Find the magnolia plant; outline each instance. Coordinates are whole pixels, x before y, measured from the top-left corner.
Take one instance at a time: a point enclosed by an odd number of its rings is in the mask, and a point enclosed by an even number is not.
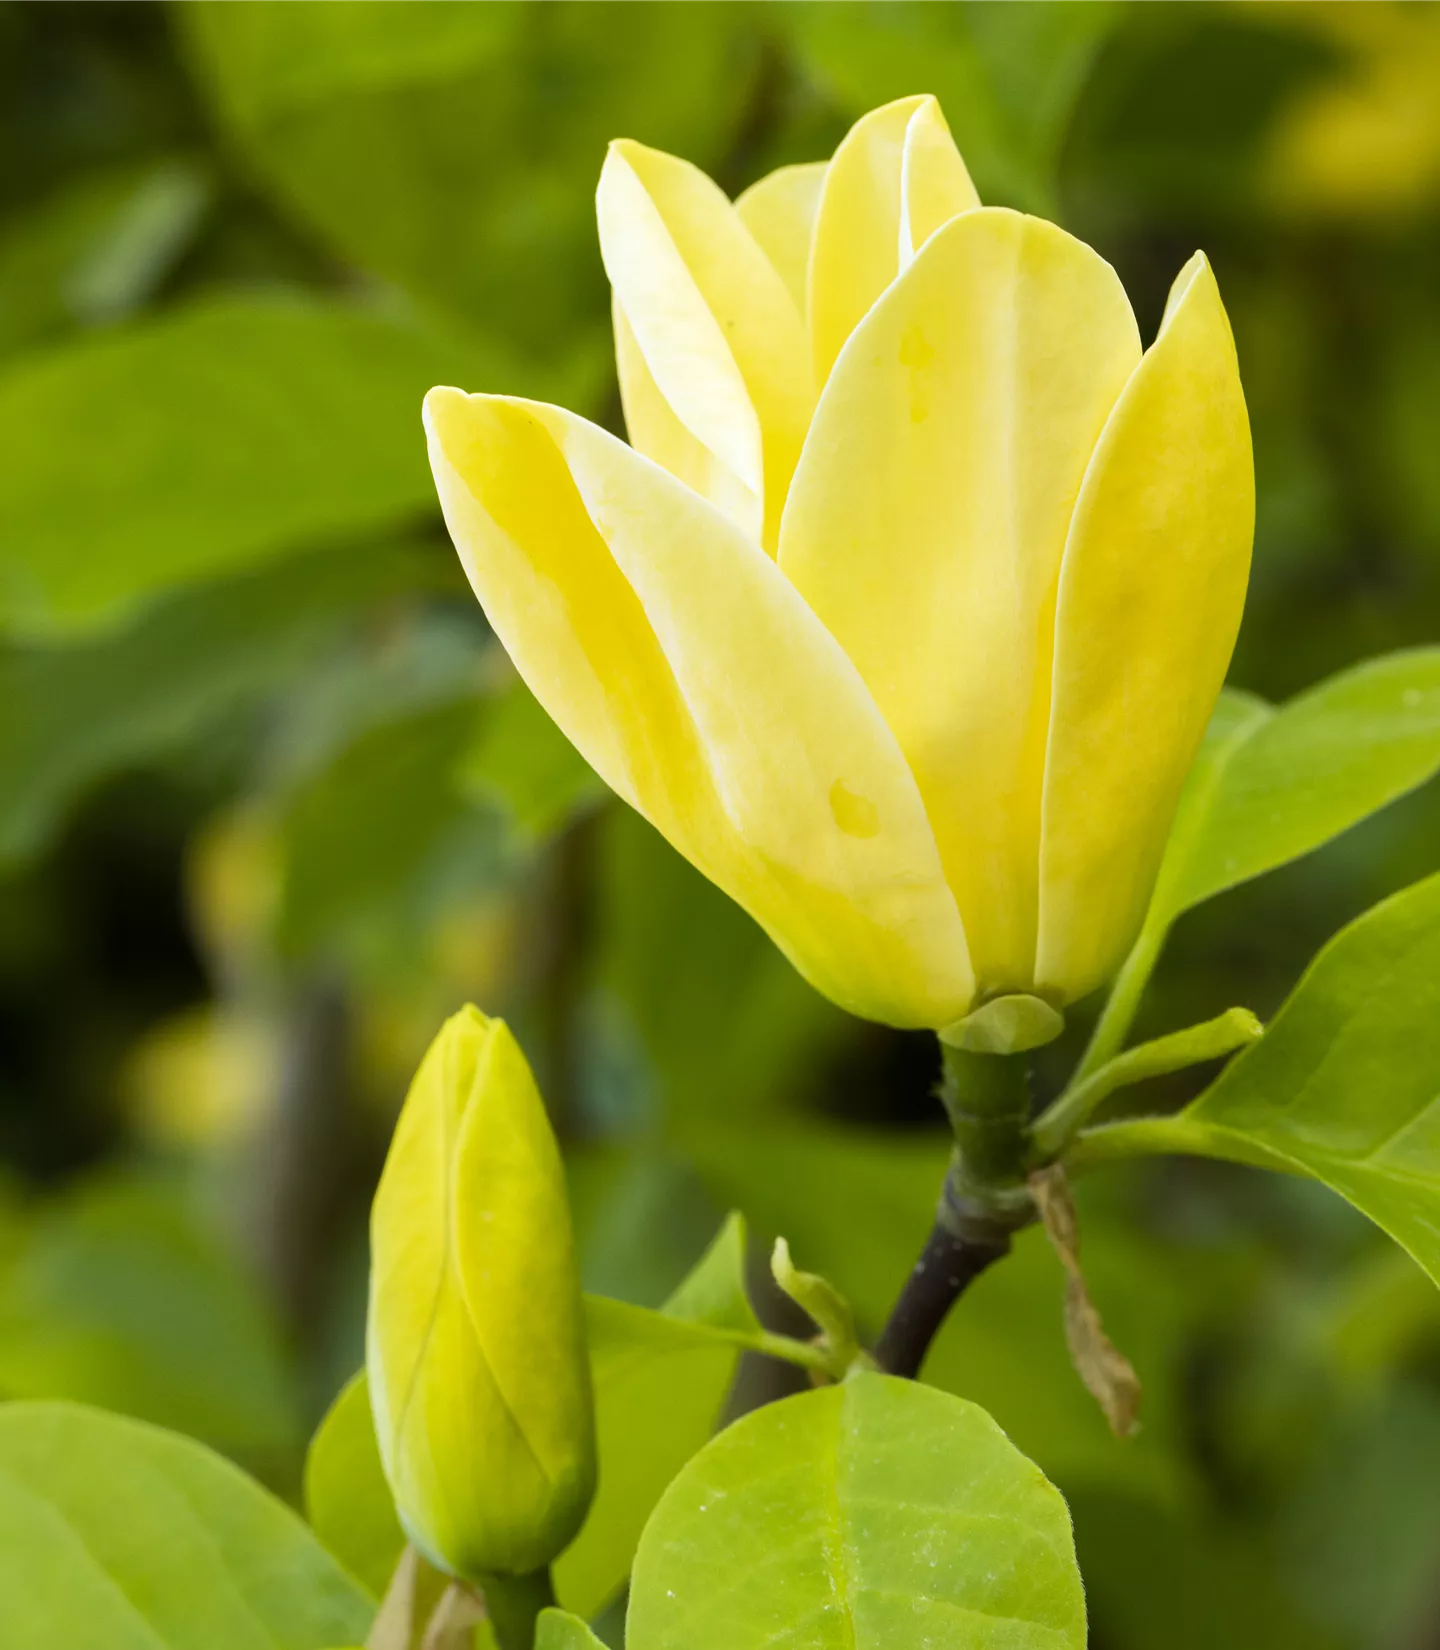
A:
[[[54,1406],[0,1412],[0,1464],[101,1555],[122,1603],[95,1584],[93,1608],[190,1625],[172,1644],[585,1650],[599,1618],[624,1595],[629,1650],[979,1647],[1056,1650],[1086,1642],[1085,1606],[1065,1501],[981,1409],[916,1378],[950,1305],[1026,1224],[1040,1222],[1069,1274],[1063,1311],[1074,1364],[1120,1435],[1134,1429],[1139,1387],[1086,1292],[1069,1176],[1154,1151],[1222,1157],[1327,1183],[1440,1275],[1440,876],[1395,895],[1332,940],[1266,1029],[1243,1007],[1149,1043],[1126,1046],[1139,1001],[1175,918],[1200,901],[1314,848],[1440,766],[1440,648],[1365,664],[1281,708],[1221,689],[1244,604],[1255,509],[1249,430],[1230,326],[1203,253],[1183,265],[1148,349],[1113,269],[1057,226],[980,203],[934,99],[914,96],[862,118],[826,164],[782,168],[733,202],[687,162],[626,141],[611,146],[597,195],[628,444],[558,406],[437,388],[424,420],[444,517],[488,620],[539,702],[601,777],[762,926],[811,984],[859,1017],[937,1033],[954,1144],[927,1245],[867,1343],[843,1294],[775,1246],[773,1279],[814,1324],[808,1337],[767,1330],[746,1296],[744,1221],[733,1215],[681,1288],[658,1311],[580,1294],[561,1158],[530,1069],[505,1024],[466,1008],[442,1028],[407,1097],[374,1203],[366,1368],[341,1393],[311,1447],[305,1491],[313,1535],[233,1470],[167,1434]],[[98,1519],[99,1496],[157,1484],[194,1560],[163,1578],[145,1569],[144,1544]],[[1077,1002],[1105,988],[1093,1036],[1069,1080],[1036,1104],[1031,1063]],[[1104,1110],[1123,1086],[1238,1054],[1178,1115]],[[717,1427],[742,1352],[791,1364],[804,1390]]]

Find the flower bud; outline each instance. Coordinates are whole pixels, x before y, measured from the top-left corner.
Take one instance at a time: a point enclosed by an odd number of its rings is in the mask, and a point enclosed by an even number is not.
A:
[[[467,1007],[448,1020],[422,1061],[400,1116],[373,1206],[367,1368],[381,1457],[402,1523],[412,1543],[436,1566],[461,1578],[527,1574],[546,1566],[575,1536],[592,1498],[595,1479],[594,1423],[582,1308],[561,1159],[531,1071],[505,1023]]]

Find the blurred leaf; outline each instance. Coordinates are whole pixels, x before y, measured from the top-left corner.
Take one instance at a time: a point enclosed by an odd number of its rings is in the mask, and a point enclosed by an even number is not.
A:
[[[1329,1438],[1311,1470],[1297,1483],[1282,1527],[1292,1584],[1317,1616],[1372,1650],[1405,1650],[1424,1641],[1434,1606],[1436,1576],[1440,1571],[1440,1483],[1433,1466],[1440,1453],[1440,1407],[1432,1393],[1407,1383],[1382,1396],[1351,1417]]]
[[[516,680],[490,702],[475,738],[462,760],[457,774],[466,791],[500,804],[523,839],[532,842],[551,836],[575,814],[611,793],[551,720],[522,681]]]
[[[9,1650],[56,1650],[57,1646],[182,1650],[311,1650],[358,1641],[368,1628],[374,1607],[285,1507],[233,1467],[185,1438],[79,1406],[25,1403],[0,1406],[0,1638]]]
[[[628,808],[614,808],[602,820],[598,929],[604,940],[599,965],[600,982],[625,1013],[653,1070],[655,1097],[665,1113],[686,1117],[764,1115],[797,1100],[823,1056],[853,1031],[855,1023],[806,984],[758,926]]]
[[[477,699],[473,692],[366,730],[288,799],[283,819],[284,881],[279,927],[282,947],[294,956],[343,955],[358,963],[384,968],[426,922],[464,890],[471,892],[495,882],[501,862],[494,818],[476,809],[464,798],[455,776],[477,715]]]
[[[722,1214],[692,1169],[676,1156],[647,1149],[604,1149],[567,1152],[567,1168],[583,1286],[589,1292],[657,1308],[672,1294],[713,1237]]]
[[[375,1436],[366,1375],[362,1368],[341,1389],[311,1441],[305,1465],[304,1500],[306,1515],[318,1538],[377,1599],[384,1597],[405,1542],[384,1473]]]
[[[404,546],[381,545],[308,556],[163,599],[129,629],[83,644],[53,647],[15,644],[0,650],[0,859],[35,852],[81,790],[113,770],[171,752],[247,701],[272,694],[307,668],[345,621],[371,603],[440,585],[445,566],[436,555]]]
[[[633,1650],[685,1645],[691,1650],[757,1650],[780,1640],[853,1646],[858,1650],[918,1650],[940,1643],[1002,1643],[1010,1650],[1052,1650],[1086,1643],[1085,1606],[1065,1502],[978,1407],[912,1382],[862,1372],[841,1384],[768,1404],[729,1427],[686,1467],[655,1509],[637,1555],[627,1620],[627,1645]]]
[[[1269,139],[1292,96],[1331,71],[1337,56],[1332,48],[1287,26],[1284,16],[1291,6],[1132,6],[1099,63],[1076,109],[1066,168],[1068,183],[1094,208],[1140,215],[1151,228],[1180,223],[1188,235],[1195,212],[1230,219],[1264,201],[1262,162]]]
[[[1055,216],[1056,166],[1071,114],[1100,47],[1120,17],[1119,7],[1104,0],[1079,0],[1066,4],[963,3],[940,6],[906,0],[867,0],[847,5],[787,4],[780,13],[812,73],[834,89],[854,118],[876,105],[924,91],[937,95],[966,162],[986,203],[1011,205]]]
[[[27,634],[71,633],[116,623],[170,589],[356,535],[374,535],[431,518],[436,508],[419,423],[420,398],[432,384],[459,376],[486,388],[535,386],[534,375],[496,356],[481,356],[384,313],[288,296],[216,298],[109,335],[29,357],[0,379],[0,439],[7,453],[0,493],[0,623]]]
[[[721,159],[746,103],[757,60],[747,9],[708,4],[649,7],[586,3],[469,6],[332,4],[189,5],[178,13],[201,74],[233,139],[259,174],[348,259],[456,312],[552,351],[581,323],[599,325],[605,317],[603,280],[595,241],[593,192],[608,140],[622,134],[681,154],[703,165]]]
[[[148,299],[192,240],[211,198],[207,177],[194,165],[177,159],[154,166],[85,175],[0,233],[0,355],[84,321],[92,324],[118,320]]]
[[[0,1391],[11,1398],[61,1398],[96,1403],[193,1434],[233,1453],[257,1455],[284,1450],[296,1440],[297,1397],[281,1348],[279,1331],[257,1289],[226,1252],[200,1227],[177,1193],[143,1182],[101,1181],[57,1201],[37,1217],[20,1252],[0,1278]]]
[[[1079,1144],[1081,1162],[1153,1151],[1188,1152],[1312,1176],[1342,1195],[1385,1230],[1440,1283],[1440,1015],[1436,1011],[1436,983],[1440,978],[1440,880],[1437,874],[1380,904],[1337,935],[1319,955],[1261,1038],[1231,1064],[1215,1083],[1176,1117],[1138,1119],[1096,1129]]]
[[[336,4],[293,11],[287,4],[259,3],[234,18],[223,5],[199,5],[188,22],[196,52],[217,54],[206,66],[231,117],[246,124],[259,124],[365,91],[400,84],[427,85],[499,58],[525,26],[524,8],[510,0],[479,7],[460,7],[429,0],[398,6],[341,0]]]
[[[1147,1500],[1093,1490],[1071,1496],[1079,1557],[1095,1639],[1116,1650],[1154,1650],[1161,1631],[1165,1650],[1336,1650],[1345,1642],[1322,1625],[1319,1612],[1305,1612],[1300,1596],[1291,1596],[1275,1573],[1273,1558],[1251,1531],[1165,1509]]]
[[[1172,829],[1147,925],[1167,924],[1185,909],[1313,850],[1440,771],[1440,647],[1398,652],[1345,671],[1276,709],[1248,695],[1225,693],[1188,781]]]

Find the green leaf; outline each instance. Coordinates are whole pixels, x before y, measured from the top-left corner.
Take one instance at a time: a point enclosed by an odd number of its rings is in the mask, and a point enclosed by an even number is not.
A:
[[[1156,1151],[1188,1152],[1308,1175],[1340,1193],[1384,1229],[1440,1283],[1440,914],[1439,874],[1378,905],[1336,936],[1319,955],[1263,1036],[1178,1116],[1122,1122],[1082,1136],[1076,1152],[1079,1163]]]
[[[6,296],[0,315],[0,354],[7,354],[47,336],[74,329],[77,324],[113,321],[147,299],[195,237],[211,193],[207,178],[190,163],[174,160],[87,174],[51,195],[29,213],[14,219],[0,238],[0,289]]]
[[[979,1407],[916,1383],[861,1373],[840,1385],[795,1396],[751,1413],[722,1433],[689,1464],[666,1492],[645,1530],[637,1556],[627,1620],[628,1650],[756,1650],[781,1640],[846,1650],[917,1650],[940,1643],[1003,1644],[1007,1650],[1058,1650],[1085,1645],[1085,1606],[1064,1500]]]
[[[382,968],[405,953],[415,931],[460,894],[472,894],[495,883],[501,865],[495,820],[465,800],[454,775],[477,715],[478,695],[473,692],[368,730],[290,797],[283,818],[284,871],[279,929],[282,944],[292,956],[337,955]]]
[[[0,860],[36,851],[82,789],[114,770],[170,754],[242,706],[276,693],[300,675],[359,612],[385,598],[440,587],[448,564],[417,548],[384,545],[311,555],[168,597],[128,629],[87,643],[60,647],[14,645],[0,649]]]
[[[12,1398],[60,1398],[95,1403],[191,1433],[235,1453],[270,1454],[290,1448],[297,1436],[297,1396],[281,1348],[280,1333],[255,1285],[197,1221],[176,1192],[141,1182],[101,1181],[66,1196],[42,1212],[0,1282],[0,1393]]]
[[[603,1643],[582,1619],[558,1608],[547,1608],[537,1617],[534,1650],[603,1650]]]
[[[971,172],[987,204],[1010,204],[1054,214],[1057,161],[1076,102],[1101,45],[1119,17],[1113,5],[1080,3],[1052,6],[945,6],[872,0],[844,6],[787,5],[780,13],[811,73],[837,93],[852,118],[879,104],[923,90],[935,92]]]
[[[0,1407],[0,1641],[11,1650],[268,1650],[315,1650],[362,1640],[374,1606],[285,1507],[235,1468],[189,1440],[125,1419],[68,1404],[18,1403]]]
[[[565,346],[578,327],[594,328],[606,315],[603,277],[595,243],[594,189],[607,142],[622,133],[704,164],[721,161],[745,112],[759,57],[756,29],[745,8],[705,5],[648,7],[407,4],[297,7],[272,4],[186,6],[176,16],[222,123],[258,178],[345,258],[454,313],[549,352]]]
[[[365,1372],[361,1370],[342,1388],[310,1442],[304,1473],[304,1501],[306,1516],[319,1539],[377,1599],[384,1596],[406,1541],[385,1478],[376,1441]]]
[[[552,835],[575,814],[611,793],[552,721],[522,682],[517,679],[490,703],[475,739],[462,758],[457,775],[466,791],[501,805],[523,839],[531,843]]]
[[[613,808],[601,817],[599,934],[604,939],[600,965],[603,984],[623,1012],[648,1063],[658,1099],[667,1117],[759,1117],[795,1100],[836,1047],[855,1034],[855,1023],[806,983],[753,920],[671,848],[649,824],[628,808]],[[746,1205],[726,1195],[720,1206]]]
[[[471,388],[522,388],[533,375],[495,355],[463,348],[391,314],[292,297],[213,298],[130,328],[26,358],[0,380],[0,441],[7,455],[0,486],[0,625],[33,636],[72,633],[115,623],[170,589],[346,537],[378,535],[435,514],[434,496],[418,422],[421,397],[433,383],[461,379]]]
[[[598,1492],[584,1527],[553,1568],[559,1601],[583,1617],[594,1617],[622,1589],[646,1520],[674,1475],[711,1437],[732,1384],[744,1340],[761,1332],[744,1290],[745,1226],[740,1217],[732,1214],[711,1247],[659,1312],[600,1297],[586,1297],[586,1313],[597,1414]]]
[[[1276,709],[1249,695],[1224,694],[1183,795],[1157,884],[1149,923],[1170,922],[1188,907],[1310,852],[1440,770],[1440,648],[1417,648],[1372,660],[1331,678]]]

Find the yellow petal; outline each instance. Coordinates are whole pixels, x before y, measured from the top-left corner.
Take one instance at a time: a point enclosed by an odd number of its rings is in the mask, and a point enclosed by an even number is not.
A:
[[[782,279],[723,193],[702,172],[682,160],[631,142],[612,143],[602,173],[597,199],[602,256],[635,349],[621,362],[627,419],[636,408],[632,437],[640,449],[669,469],[677,448],[667,435],[653,450],[646,445],[658,422],[647,404],[652,395],[662,398],[678,424],[730,475],[713,498],[751,536],[773,546],[783,501],[814,402],[803,324]],[[675,472],[687,480],[698,472],[692,455]],[[649,388],[636,377],[636,357],[645,365]],[[617,352],[626,352],[629,343],[617,335]]]
[[[611,300],[618,377],[627,431],[632,445],[726,513],[752,538],[761,533],[761,501],[734,470],[690,432],[657,386],[617,297]]]
[[[842,141],[827,169],[814,229],[808,288],[808,311],[815,384],[823,386],[846,339],[925,237],[947,219],[980,204],[934,97],[917,96],[890,103],[864,116]]]
[[[1029,989],[1035,956],[1040,811],[1056,581],[1069,520],[1094,445],[1141,352],[1133,316],[1115,272],[1083,244],[1043,221],[996,208],[966,213],[936,233],[851,337],[822,395],[783,522],[779,564],[856,664],[899,741],[919,784],[962,915],[978,980],[985,992]]]
[[[1254,521],[1254,480],[1249,427],[1230,329],[1209,264],[1198,253],[1177,278],[1161,331],[1115,407],[1086,478],[1065,553],[1059,589],[1054,686],[1044,798],[1038,982],[1069,999],[1095,987],[1119,964],[1141,924],[1177,799],[1226,672],[1241,615],[1248,576]]]
[[[932,233],[955,216],[980,206],[980,200],[935,99],[925,98],[907,123],[902,155],[898,256],[900,268],[907,265]]]
[[[630,449],[569,412],[533,403],[436,389],[425,404],[432,460],[447,523],[491,623],[536,697],[604,779],[761,923],[817,988],[860,1015],[900,1025],[940,1026],[964,1013],[972,983],[963,932],[918,792],[900,751],[854,668],[771,560],[718,511]]]
[[[759,180],[736,199],[735,208],[743,222],[781,276],[800,315],[805,314],[807,273],[815,218],[828,162],[785,166]]]

